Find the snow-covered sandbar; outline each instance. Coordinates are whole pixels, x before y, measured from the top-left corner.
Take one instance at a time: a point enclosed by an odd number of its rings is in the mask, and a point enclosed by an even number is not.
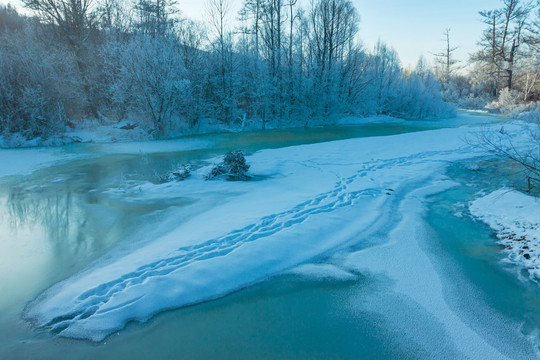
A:
[[[134,246],[129,253],[124,250],[116,256],[113,252],[81,273],[50,288],[28,306],[24,316],[35,324],[62,336],[99,341],[111,333],[124,327],[128,321],[144,321],[159,312],[219,297],[311,261],[333,250],[346,248],[374,231],[385,232],[409,211],[402,203],[411,194],[421,200],[423,194],[414,191],[420,188],[434,186],[444,180],[444,169],[451,162],[475,157],[482,154],[462,140],[479,129],[459,128],[406,134],[386,137],[355,139],[261,151],[248,158],[252,173],[264,177],[263,181],[241,182],[205,182],[200,176],[181,183],[156,185],[144,183],[122,192],[122,198],[138,200],[187,194],[203,197],[207,194],[220,194],[220,201],[184,221],[179,215],[178,226],[167,234]]]

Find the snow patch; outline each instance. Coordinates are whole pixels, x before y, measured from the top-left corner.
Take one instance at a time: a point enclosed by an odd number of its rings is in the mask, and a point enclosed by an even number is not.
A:
[[[7,149],[0,149],[0,178],[2,177],[18,175],[27,175],[38,169],[49,166],[53,163],[61,160],[66,161],[74,157],[63,153],[57,149],[39,148],[41,149],[19,149],[15,150]]]
[[[288,273],[312,279],[321,280],[354,281],[357,277],[356,275],[335,265],[331,264],[305,264],[292,269]]]
[[[504,246],[509,261],[528,270],[531,280],[540,282],[540,199],[508,188],[502,188],[472,202],[469,207],[472,215],[478,218],[495,230],[500,244]]]
[[[62,135],[73,142],[118,142],[139,141],[150,140],[152,137],[147,130],[145,130],[133,122],[125,120],[117,123],[104,125],[94,120],[94,121],[87,120],[87,121],[77,124],[76,128],[69,129]]]

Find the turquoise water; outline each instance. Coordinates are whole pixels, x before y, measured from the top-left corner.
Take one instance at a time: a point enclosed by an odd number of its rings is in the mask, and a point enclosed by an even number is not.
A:
[[[280,276],[214,301],[160,314],[145,324],[134,323],[99,344],[52,337],[49,333],[35,330],[19,318],[25,303],[53,284],[75,273],[125,239],[133,239],[149,231],[144,225],[172,208],[186,206],[197,200],[187,196],[153,203],[128,204],[107,195],[106,189],[118,187],[132,179],[156,180],[153,170],[166,172],[178,162],[201,161],[229,149],[241,148],[249,152],[259,149],[353,137],[381,135],[423,130],[427,127],[393,125],[364,128],[300,129],[288,132],[214,135],[208,137],[214,145],[211,150],[147,155],[106,155],[72,162],[38,171],[30,176],[0,186],[0,235],[0,265],[0,359],[123,359],[146,358],[173,359],[281,359],[288,358],[319,359],[454,358],[459,356],[437,324],[411,301],[393,292],[391,281],[383,276],[361,275],[351,281],[316,280],[290,275]],[[426,220],[433,234],[430,241],[422,244],[431,255],[445,288],[446,300],[465,322],[498,348],[519,358],[533,358],[529,344],[510,330],[517,326],[524,335],[534,335],[540,320],[540,296],[537,285],[518,280],[513,269],[501,265],[502,254],[490,229],[469,217],[464,206],[481,189],[496,189],[505,182],[502,172],[507,170],[507,165],[487,162],[486,171],[471,171],[466,164],[456,164],[449,169],[449,176],[462,185],[431,198]],[[94,145],[80,145],[76,152],[90,151]],[[473,295],[464,298],[463,291]]]
[[[444,253],[445,257],[440,261],[441,273],[447,278],[449,302],[458,310],[473,313],[468,315],[477,319],[474,325],[480,328],[489,324],[490,313],[486,312],[486,308],[505,317],[510,321],[519,324],[520,331],[524,336],[531,337],[533,342],[540,344],[538,330],[540,326],[540,287],[529,279],[528,274],[522,277],[522,269],[515,265],[502,262],[505,256],[492,230],[486,225],[471,218],[464,206],[480,192],[496,190],[504,186],[521,188],[525,186],[520,171],[510,163],[498,161],[481,162],[479,170],[467,170],[467,164],[456,164],[449,169],[449,175],[460,182],[460,186],[433,197],[431,206],[427,218],[428,222],[437,233],[437,241],[425,245],[434,254]],[[467,288],[480,294],[482,302],[487,306],[482,310],[479,306],[468,309],[459,301],[460,295]],[[461,278],[463,283],[457,282],[455,278]]]

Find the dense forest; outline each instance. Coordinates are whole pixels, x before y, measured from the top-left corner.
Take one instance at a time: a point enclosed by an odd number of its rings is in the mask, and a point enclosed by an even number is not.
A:
[[[395,49],[380,41],[371,50],[363,47],[359,30],[360,13],[350,0],[313,0],[304,8],[294,0],[245,0],[239,14],[231,13],[228,0],[210,0],[206,2],[207,22],[201,23],[183,17],[180,4],[170,0],[139,0],[132,2],[117,0],[23,0],[29,15],[21,15],[12,6],[0,7],[0,135],[21,134],[26,138],[48,138],[89,119],[105,124],[129,121],[130,126],[140,127],[152,137],[161,138],[201,130],[201,125],[210,121],[228,126],[259,128],[330,124],[345,116],[388,115],[408,119],[431,119],[449,117],[455,113],[456,105],[464,107],[505,106],[530,103],[539,98],[537,47],[540,39],[540,27],[534,6],[515,0],[503,0],[500,9],[480,12],[487,28],[479,40],[479,48],[469,61],[474,70],[466,72],[455,57],[450,30],[445,31],[444,50],[436,54],[437,63],[433,67],[421,58],[414,69],[403,69]]]

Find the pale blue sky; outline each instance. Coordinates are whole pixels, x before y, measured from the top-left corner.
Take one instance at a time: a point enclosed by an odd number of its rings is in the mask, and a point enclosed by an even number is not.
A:
[[[455,53],[460,60],[467,60],[469,53],[473,52],[483,27],[478,14],[480,10],[500,8],[501,0],[388,0],[381,1],[373,0],[352,0],[361,16],[360,37],[367,47],[372,47],[379,38],[390,44],[397,50],[404,66],[414,65],[422,53],[430,62],[433,57],[430,53],[437,53],[445,47],[442,41],[444,29],[451,28],[452,42],[460,47]],[[200,0],[179,0],[179,6],[185,15],[204,20],[205,11],[204,2]],[[239,7],[242,0],[231,0],[234,14]],[[303,4],[308,0],[301,0]]]
[[[451,28],[452,43],[460,46],[456,54],[460,60],[467,60],[468,56],[474,50],[483,27],[478,14],[479,10],[500,8],[501,0],[389,0],[382,1],[366,0],[352,0],[359,12],[361,19],[360,37],[367,47],[371,47],[380,39],[385,41],[397,50],[404,66],[414,65],[422,53],[430,61],[433,57],[430,53],[437,53],[443,49],[442,34],[446,28]],[[205,0],[178,0],[178,6],[185,16],[201,20],[206,17]],[[240,6],[242,0],[232,0],[231,20],[236,19],[236,12]],[[19,6],[19,0],[0,0],[0,4],[8,2]],[[302,0],[300,2],[307,3],[307,0]]]
[[[379,37],[396,48],[404,64],[414,64],[422,53],[428,60],[433,58],[432,53],[436,53],[444,49],[443,33],[446,28],[451,28],[451,40],[453,44],[460,47],[456,52],[457,57],[462,60],[468,60],[468,54],[474,51],[484,25],[480,21],[478,11],[486,9],[494,9],[500,7],[501,0],[451,0],[447,1],[433,0],[389,0],[383,1],[361,0],[353,0],[362,18],[360,36],[365,41],[366,45],[373,45]]]

